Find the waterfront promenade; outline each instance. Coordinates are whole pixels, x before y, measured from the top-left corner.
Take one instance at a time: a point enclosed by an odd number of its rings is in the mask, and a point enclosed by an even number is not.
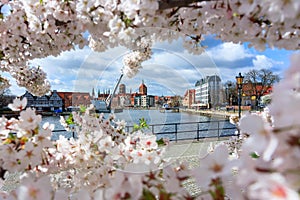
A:
[[[215,110],[207,109],[203,110],[187,109],[180,109],[180,112],[184,112],[192,114],[197,114],[206,116],[216,118],[222,118],[229,119],[231,115],[232,116],[238,116],[238,111],[229,111]],[[242,112],[243,114],[243,111]]]
[[[163,158],[170,159],[171,163],[180,162],[184,162],[188,163],[188,168],[193,169],[199,166],[201,159],[202,158],[203,158],[208,154],[208,150],[210,146],[214,146],[223,142],[224,142],[228,141],[230,137],[225,137],[218,140],[215,138],[206,138],[199,141],[183,141],[176,143],[174,142],[170,143],[170,144]],[[184,186],[187,190],[192,196],[198,196],[201,191],[201,190],[197,185],[193,179],[187,179],[189,180],[185,181]]]

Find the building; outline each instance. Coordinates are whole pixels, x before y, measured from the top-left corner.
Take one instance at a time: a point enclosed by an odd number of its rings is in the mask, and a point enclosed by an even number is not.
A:
[[[214,108],[218,106],[222,103],[221,100],[221,90],[222,86],[221,85],[221,81],[220,77],[216,75],[211,75],[213,76],[208,76],[196,82],[195,87],[195,100],[197,104],[202,105],[206,105],[207,108],[211,108],[212,107]]]
[[[155,97],[152,95],[141,95],[140,98],[140,106],[143,107],[154,107],[155,105]]]
[[[184,94],[182,103],[183,107],[188,108],[192,108],[192,105],[195,104],[195,89],[189,89],[187,90],[186,90],[185,94]]]
[[[142,105],[141,100],[141,95],[137,94],[139,95],[135,95],[134,98],[134,105],[133,103],[134,107],[141,107],[141,103]]]
[[[31,107],[36,109],[38,111],[55,111],[62,110],[63,108],[63,100],[58,94],[56,90],[53,90],[50,95],[36,96],[33,95],[27,91],[26,90],[25,94],[21,96],[21,98],[22,100],[25,96],[27,99],[27,107]]]
[[[92,98],[90,94],[86,92],[57,92],[57,93],[63,101],[63,108],[65,109],[73,107],[85,106],[88,107],[91,103]]]
[[[123,108],[126,107],[130,107],[131,105],[131,99],[130,101],[131,97],[131,94],[120,94],[118,95],[119,99],[119,107]]]
[[[127,104],[128,103],[131,102],[131,106],[138,107],[154,107],[155,105],[155,96],[151,95],[147,95],[147,87],[144,83],[144,81],[143,80],[141,84],[139,87],[139,92],[134,93],[130,94],[129,93],[130,97],[127,95],[126,94],[123,98]]]
[[[244,83],[242,86],[242,105],[251,106],[258,106],[259,102],[261,97],[265,95],[273,93],[272,92],[272,87],[270,86],[264,86],[260,83],[253,84],[251,83]]]
[[[119,87],[119,94],[126,94],[126,88],[125,84],[120,84]]]
[[[142,95],[147,95],[147,88],[145,84],[144,85],[144,81],[142,81],[142,83],[139,87],[139,94]]]
[[[51,94],[49,98],[50,109],[51,111],[60,110],[62,111],[63,107],[63,101],[62,99],[58,94],[56,90],[54,90]]]
[[[147,105],[145,106],[150,107],[154,107],[155,105],[155,96],[153,95],[147,95]]]

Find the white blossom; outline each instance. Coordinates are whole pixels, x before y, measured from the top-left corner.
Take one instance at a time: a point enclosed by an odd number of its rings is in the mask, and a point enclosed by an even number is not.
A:
[[[14,111],[20,111],[26,108],[27,103],[27,99],[25,98],[21,99],[17,98],[13,100],[13,103],[8,105],[9,108]]]

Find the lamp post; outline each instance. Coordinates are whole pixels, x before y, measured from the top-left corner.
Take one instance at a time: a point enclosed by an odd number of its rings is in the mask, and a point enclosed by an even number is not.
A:
[[[238,116],[240,119],[241,115],[241,104],[242,98],[241,96],[242,92],[242,88],[244,76],[240,75],[242,74],[240,72],[238,76],[236,76],[237,87],[238,89]]]

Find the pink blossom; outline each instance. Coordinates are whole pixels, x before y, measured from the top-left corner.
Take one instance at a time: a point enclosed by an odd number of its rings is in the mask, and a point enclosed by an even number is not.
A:
[[[25,109],[25,108],[27,104],[27,99],[25,98],[21,99],[17,98],[13,100],[13,104],[9,104],[8,106],[11,110],[16,111],[20,111],[24,109]]]
[[[18,199],[23,200],[37,200],[41,199],[48,200],[52,199],[52,193],[51,195],[52,190],[49,178],[45,176],[43,177],[41,177],[36,180],[35,179],[31,177],[26,177],[23,181],[22,179],[22,184],[17,188],[16,192],[18,196]]]

